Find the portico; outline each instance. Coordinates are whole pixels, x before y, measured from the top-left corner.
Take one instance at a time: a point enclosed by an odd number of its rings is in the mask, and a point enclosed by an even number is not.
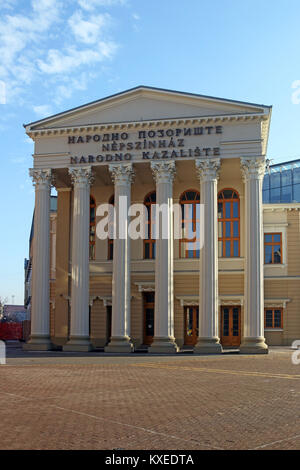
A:
[[[65,351],[88,351],[96,347],[104,347],[106,353],[130,353],[144,344],[144,328],[151,337],[148,352],[154,354],[172,354],[178,352],[184,344],[188,326],[184,318],[186,305],[197,306],[198,321],[193,323],[194,349],[195,354],[222,354],[222,299],[233,306],[237,297],[243,299],[239,321],[242,353],[264,353],[268,351],[264,338],[264,291],[262,185],[270,108],[262,106],[156,90],[141,87],[89,107],[68,112],[26,126],[26,131],[35,141],[34,167],[31,171],[36,193],[34,230],[31,340],[24,346],[28,349],[48,349],[61,346]],[[159,236],[156,240],[131,240],[128,233],[130,203],[142,203],[147,200],[149,218],[152,203],[167,205],[168,239]],[[56,256],[57,279],[64,278],[64,287],[57,284],[54,295],[49,288],[49,199],[52,177],[58,193],[58,225],[70,220],[61,241],[68,252],[68,263]],[[91,258],[89,249],[91,241],[91,197],[97,206],[113,200],[116,215],[115,224],[116,238],[112,241],[95,239],[95,256]],[[172,209],[174,202],[182,205],[190,202],[195,211],[182,222],[183,242],[174,238],[174,221]],[[196,224],[199,204],[203,205],[200,223],[204,225],[202,250],[195,250],[188,238],[190,227]],[[224,211],[231,210],[229,215],[219,213],[220,193],[224,199]],[[51,334],[51,325],[62,323],[59,336]],[[57,296],[54,315],[50,316],[51,295]],[[111,326],[108,330],[107,298],[111,305]],[[142,121],[133,120],[139,111],[145,113]],[[145,292],[154,292],[153,301],[145,297]],[[113,122],[115,110],[119,110],[118,119]],[[159,112],[164,119],[156,117]]]

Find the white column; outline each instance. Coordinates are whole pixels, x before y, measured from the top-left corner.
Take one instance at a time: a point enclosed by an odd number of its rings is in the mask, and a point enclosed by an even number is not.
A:
[[[175,173],[175,161],[167,162],[152,162],[151,167],[156,183],[156,203],[158,208],[165,204],[165,209],[156,213],[156,223],[158,227],[156,243],[155,276],[155,306],[154,337],[153,342],[149,349],[149,353],[175,353],[179,350],[175,342],[174,331],[174,299],[173,272],[173,181]]]
[[[243,157],[241,160],[241,169],[245,185],[245,280],[244,287],[245,291],[244,316],[244,333],[241,346],[240,351],[244,353],[268,353],[268,347],[265,342],[264,333],[264,278],[263,261],[264,255],[263,232],[262,188],[263,179],[265,171],[265,160],[263,157],[259,158],[249,158]]]
[[[64,345],[63,350],[68,351],[87,351],[91,350],[91,346],[89,334],[89,230],[90,208],[90,186],[92,179],[91,167],[84,167],[74,168],[69,168],[74,188],[73,216],[72,239],[72,259],[71,282],[71,310],[70,337],[68,343]]]
[[[220,167],[220,159],[198,159],[195,161],[200,183],[200,192],[201,204],[203,204],[204,218],[200,223],[204,223],[203,232],[203,241],[202,248],[200,252],[200,265],[199,314],[199,337],[193,352],[199,354],[222,353],[222,347],[219,341],[218,326],[218,258],[217,241],[218,237],[217,228],[217,187],[218,175]]]
[[[133,352],[133,346],[130,337],[130,305],[131,301],[130,282],[130,239],[128,235],[128,227],[129,223],[128,216],[128,212],[131,202],[131,184],[134,174],[131,162],[126,164],[110,164],[109,168],[115,187],[114,196],[115,218],[115,235],[113,251],[113,269],[112,292],[112,335],[109,343],[105,348],[105,352]]]
[[[29,342],[24,345],[24,349],[31,350],[47,350],[51,349],[50,334],[49,284],[50,268],[50,201],[51,169],[30,169],[30,176],[32,177],[35,188],[34,232],[33,237],[32,287],[31,312],[31,334]]]

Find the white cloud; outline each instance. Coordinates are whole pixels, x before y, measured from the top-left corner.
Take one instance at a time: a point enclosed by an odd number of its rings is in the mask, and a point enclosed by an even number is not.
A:
[[[134,20],[139,21],[140,20],[140,16],[136,13],[135,13],[132,15]]]
[[[75,37],[78,41],[87,44],[95,44],[100,38],[104,29],[111,23],[111,18],[109,14],[100,14],[96,16],[92,16],[89,20],[84,19],[81,12],[77,11],[70,18],[68,22]]]
[[[78,0],[78,3],[81,8],[87,11],[92,11],[96,9],[98,7],[107,7],[117,5],[125,5],[127,2],[127,0]]]
[[[52,114],[53,114],[52,109],[50,105],[41,105],[37,106],[33,106],[33,109],[36,114],[41,118],[46,117]]]
[[[17,0],[0,0],[0,8],[5,9],[13,9],[17,2]]]
[[[90,79],[89,73],[96,72],[98,76],[101,69],[98,64],[111,59],[114,55],[118,46],[109,35],[113,21],[112,17],[108,12],[102,13],[94,10],[100,7],[109,7],[115,5],[124,5],[127,0],[67,0],[31,0],[26,3],[26,7],[20,8],[17,0],[0,1],[0,79],[5,83],[7,102],[11,102],[17,98],[19,106],[29,100],[28,85],[41,84],[47,91],[48,99],[52,99],[55,104],[70,96],[76,90],[86,89]],[[43,113],[43,110],[38,107],[36,113]],[[53,76],[55,81],[50,84]]]
[[[55,74],[68,73],[81,66],[101,61],[105,58],[111,58],[116,48],[116,44],[105,42],[99,42],[96,49],[88,49],[80,50],[74,47],[70,48],[64,53],[58,50],[49,50],[46,61],[38,60],[39,69],[43,72],[49,74]]]

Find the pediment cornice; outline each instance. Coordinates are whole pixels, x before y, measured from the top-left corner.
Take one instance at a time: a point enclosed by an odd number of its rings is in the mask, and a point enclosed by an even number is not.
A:
[[[121,122],[99,123],[84,125],[54,127],[31,129],[27,130],[27,135],[33,139],[38,138],[51,136],[70,135],[79,133],[118,130],[137,130],[149,128],[198,125],[213,123],[229,123],[245,121],[261,121],[265,131],[263,137],[267,139],[269,115],[260,113],[240,113],[236,114],[227,114],[212,116],[213,115],[204,116],[168,119]]]

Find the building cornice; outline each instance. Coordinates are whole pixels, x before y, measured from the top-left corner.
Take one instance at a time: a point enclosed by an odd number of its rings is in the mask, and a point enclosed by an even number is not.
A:
[[[70,135],[78,133],[117,130],[135,130],[147,128],[173,126],[188,125],[212,123],[240,122],[257,120],[262,121],[269,120],[269,115],[260,113],[238,113],[236,114],[225,114],[212,116],[211,115],[195,117],[177,118],[171,118],[140,121],[118,122],[102,123],[98,123],[83,125],[56,127],[40,128],[32,130],[30,128],[26,131],[27,135],[33,139],[37,138],[53,136]]]

